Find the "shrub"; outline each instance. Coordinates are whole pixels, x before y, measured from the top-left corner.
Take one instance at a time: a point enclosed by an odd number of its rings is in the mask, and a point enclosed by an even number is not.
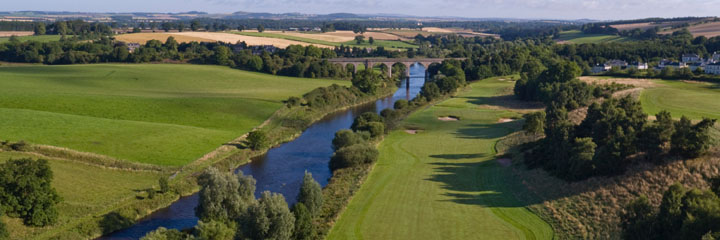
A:
[[[354,132],[351,130],[346,129],[335,132],[335,136],[332,142],[334,150],[336,150],[353,145],[363,143],[370,137],[367,133],[363,132],[359,133]]]
[[[297,97],[293,96],[294,97],[290,97],[286,102],[288,108],[298,106],[301,104],[301,99]]]
[[[709,134],[709,129],[715,124],[716,120],[704,118],[702,121],[694,125],[693,126],[689,119],[684,116],[675,125],[675,131],[671,138],[671,153],[676,154],[685,158],[696,158],[707,152],[711,144],[711,138]]]
[[[312,176],[312,174],[306,171],[303,180],[299,193],[297,197],[297,202],[304,204],[309,212],[314,216],[318,214],[321,208],[323,203],[322,188],[318,182],[316,182]]]
[[[143,240],[184,240],[188,238],[189,237],[185,234],[181,232],[176,229],[167,229],[163,227],[161,227],[156,230],[149,233],[140,239]]]
[[[528,133],[534,134],[538,134],[543,132],[545,123],[545,119],[546,115],[544,111],[539,111],[541,112],[536,112],[527,114],[524,116],[525,120],[525,122],[523,126],[523,130]]]
[[[368,122],[367,128],[368,132],[370,132],[371,137],[376,138],[383,136],[383,135],[385,131],[385,127],[384,123],[378,122],[370,122],[369,124]]]
[[[352,167],[357,166],[361,164],[367,164],[372,163],[376,161],[379,155],[379,151],[372,146],[368,144],[357,144],[347,147],[343,148],[335,152],[330,161],[330,167],[333,171],[338,169]]]
[[[200,221],[195,228],[195,234],[197,240],[233,240],[236,232],[236,226],[229,226],[221,222],[215,221],[206,222]]]
[[[170,189],[168,181],[168,178],[163,176],[164,177],[160,177],[158,181],[159,182],[160,190],[161,193],[165,193],[169,192]]]
[[[44,226],[54,224],[59,216],[55,205],[61,201],[60,197],[52,186],[53,173],[47,161],[46,160],[18,159],[16,160],[9,160],[0,166],[0,204],[4,206],[4,209],[10,216],[23,218],[25,224],[33,226]]]
[[[154,199],[154,198],[156,194],[156,190],[153,188],[149,188],[145,191],[147,194],[147,198],[150,199]]]
[[[359,116],[355,118],[353,123],[351,127],[352,130],[357,131],[370,131],[370,126],[369,126],[371,122],[376,122],[384,124],[384,119],[379,115],[374,112],[366,112],[364,113],[363,113]]]
[[[260,150],[269,147],[269,140],[265,132],[259,130],[255,130],[257,131],[250,132],[247,138],[248,143],[248,147],[252,149],[253,150]]]
[[[400,110],[404,109],[408,107],[408,102],[407,100],[401,99],[402,100],[397,100],[394,104],[394,106],[393,106],[395,110]]]

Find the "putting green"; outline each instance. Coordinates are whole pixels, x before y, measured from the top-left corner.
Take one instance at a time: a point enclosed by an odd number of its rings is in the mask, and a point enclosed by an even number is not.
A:
[[[497,123],[499,119],[519,115],[513,112],[504,110],[493,110],[480,106],[491,102],[492,97],[505,93],[514,83],[493,78],[473,83],[470,90],[462,92],[459,96],[413,114],[406,120],[405,124],[422,130],[415,134],[398,131],[391,132],[378,148],[382,155],[368,178],[334,226],[329,235],[328,239],[551,239],[554,235],[550,225],[524,207],[538,202],[522,202],[517,196],[521,194],[529,194],[524,186],[513,178],[510,168],[502,165],[495,160],[494,144],[501,138],[517,130],[521,126],[516,122]],[[439,121],[438,117],[450,115],[460,117],[459,121]],[[534,199],[524,195],[522,199]]]

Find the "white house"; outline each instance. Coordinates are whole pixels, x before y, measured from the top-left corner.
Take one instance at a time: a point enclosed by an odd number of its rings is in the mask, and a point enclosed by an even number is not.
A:
[[[702,60],[698,54],[683,54],[682,57],[682,62],[684,63],[688,63],[701,62]]]
[[[605,63],[606,66],[615,67],[624,68],[628,66],[628,63],[626,61],[618,60],[610,60]]]
[[[648,69],[648,64],[646,63],[636,62],[634,62],[630,64],[626,67],[629,68],[641,70],[645,70]]]
[[[612,66],[605,64],[596,64],[596,65],[592,67],[591,71],[593,72],[591,73],[599,73],[603,72],[608,71],[612,68]]]
[[[663,60],[659,62],[658,69],[671,68],[673,68],[678,69],[687,67],[687,64],[684,62],[675,62],[668,60]]]
[[[716,63],[709,64],[705,66],[705,73],[708,74],[720,75],[720,62],[716,62]]]
[[[720,62],[720,52],[714,52],[712,57],[712,61],[715,62]]]

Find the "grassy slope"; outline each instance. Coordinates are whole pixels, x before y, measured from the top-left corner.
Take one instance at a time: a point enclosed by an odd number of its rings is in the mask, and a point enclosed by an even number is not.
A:
[[[50,160],[50,164],[54,174],[53,186],[64,200],[58,205],[59,219],[57,226],[59,226],[92,213],[102,211],[125,199],[134,197],[136,191],[144,189],[157,183],[158,174],[150,172],[139,172],[116,170],[59,160]],[[50,230],[46,228],[33,228],[24,226],[21,219],[12,219],[5,217],[3,221],[7,223],[12,234],[11,239],[27,239],[34,234]],[[0,152],[0,163],[12,159],[34,157],[22,153],[12,152]]]
[[[138,162],[176,166],[185,164],[212,150],[221,144],[241,135],[264,121],[278,108],[287,97],[300,95],[315,88],[335,83],[348,84],[342,81],[280,77],[215,66],[147,64],[136,65],[103,64],[95,65],[0,67],[0,121],[8,124],[0,124],[0,138],[66,147],[81,151],[93,152]]]
[[[624,37],[617,36],[613,35],[593,34],[585,34],[577,30],[561,32],[560,35],[556,40],[559,41],[567,41],[573,43],[579,44],[586,43],[596,43],[609,42],[626,41],[628,40]]]
[[[699,119],[706,117],[720,119],[720,89],[719,84],[703,83],[689,83],[678,81],[671,81],[655,80],[662,86],[644,90],[641,96],[642,105],[644,110],[650,114],[655,114],[662,110],[667,110],[671,112],[675,118],[685,115],[693,119]]]
[[[275,38],[291,40],[309,43],[326,45],[331,46],[339,46],[343,45],[353,47],[377,47],[381,46],[386,48],[393,49],[418,48],[417,45],[410,44],[406,42],[389,40],[375,40],[373,46],[366,42],[362,44],[358,44],[354,41],[342,42],[344,43],[326,41],[295,36],[286,35],[274,33],[270,33],[246,32],[232,32],[232,33],[249,36]]]
[[[515,123],[497,124],[498,118],[516,116],[513,112],[481,108],[477,105],[487,104],[490,97],[506,91],[513,83],[489,79],[472,84],[472,89],[440,104],[413,114],[406,121],[407,125],[425,129],[415,136],[401,131],[393,131],[380,145],[381,156],[373,171],[337,222],[328,239],[469,239],[481,237],[485,239],[550,239],[554,235],[549,225],[525,208],[526,204],[516,198],[515,194],[523,194],[527,191],[519,182],[512,179],[509,168],[500,166],[494,159],[494,144],[500,138],[516,130],[519,126]],[[457,122],[440,122],[437,116],[457,115],[462,120]]]
[[[22,42],[27,41],[32,41],[45,42],[56,41],[60,40],[61,36],[59,35],[43,35],[37,36],[31,35],[33,36],[20,36],[16,37]],[[10,38],[11,37],[0,37],[0,43],[8,42]]]

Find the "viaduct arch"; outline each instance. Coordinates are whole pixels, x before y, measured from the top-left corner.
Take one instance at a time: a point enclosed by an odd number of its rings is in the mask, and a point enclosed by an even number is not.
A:
[[[343,65],[345,68],[348,65],[353,65],[356,72],[360,64],[365,65],[366,69],[374,67],[377,64],[382,64],[388,67],[388,77],[392,77],[392,66],[397,63],[402,64],[406,66],[405,75],[408,78],[410,74],[409,71],[411,65],[417,63],[421,64],[427,69],[431,64],[436,63],[441,63],[447,58],[336,58],[327,60],[330,62]],[[458,59],[459,60],[466,60],[464,59]]]

